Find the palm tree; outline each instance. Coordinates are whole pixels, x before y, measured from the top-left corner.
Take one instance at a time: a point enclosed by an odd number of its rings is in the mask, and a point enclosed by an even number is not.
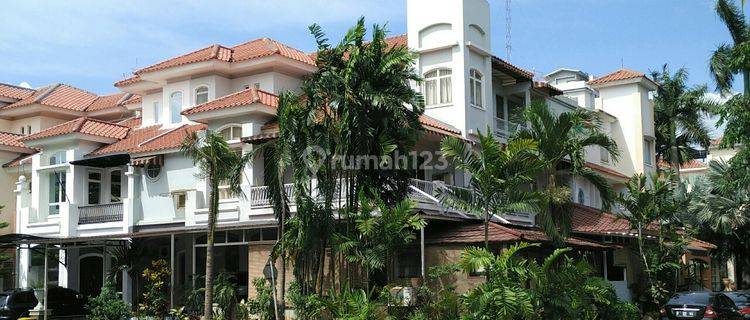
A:
[[[709,170],[705,178],[697,181],[690,194],[695,195],[690,204],[690,211],[696,219],[695,225],[699,227],[700,233],[703,238],[716,244],[719,249],[714,254],[716,258],[727,259],[733,256],[737,259],[735,266],[738,285],[743,285],[742,277],[744,269],[750,262],[746,254],[750,249],[750,191],[746,185],[738,184],[735,171],[732,167],[736,165],[734,162],[714,161],[709,162]]]
[[[479,132],[477,149],[464,141],[453,137],[444,138],[441,142],[441,150],[443,154],[456,168],[470,174],[470,191],[467,192],[461,189],[443,189],[439,194],[440,200],[450,206],[465,211],[470,212],[483,219],[484,223],[484,238],[485,248],[489,250],[488,228],[489,222],[493,217],[515,212],[537,212],[537,194],[533,192],[523,192],[523,186],[533,182],[532,174],[541,167],[537,160],[535,152],[537,145],[532,139],[511,139],[505,147],[491,135],[489,127],[486,134]]]
[[[657,146],[656,155],[659,160],[668,161],[672,170],[676,173],[675,178],[679,179],[679,169],[680,165],[692,160],[697,151],[693,146],[698,145],[706,149],[710,141],[709,130],[702,120],[704,116],[709,116],[716,104],[706,97],[707,85],[702,85],[691,88],[687,88],[688,71],[684,68],[680,68],[673,75],[665,63],[660,71],[652,71],[652,77],[659,85],[654,96],[654,118],[656,130]]]
[[[537,223],[553,241],[559,243],[570,233],[572,208],[571,201],[571,190],[561,179],[566,175],[583,178],[595,186],[601,197],[604,210],[609,210],[614,198],[610,184],[600,175],[586,165],[585,152],[586,147],[600,147],[611,155],[612,160],[616,162],[620,155],[616,142],[610,137],[599,129],[599,120],[596,115],[581,108],[555,115],[543,101],[535,101],[526,109],[524,116],[530,126],[517,134],[517,138],[535,141],[538,149],[537,154],[543,164],[542,173],[544,206],[537,216]],[[567,168],[563,171],[565,163]]]
[[[240,155],[231,148],[220,134],[208,130],[203,137],[195,133],[188,136],[181,147],[183,153],[192,159],[197,168],[196,172],[199,177],[207,180],[209,189],[208,227],[207,234],[205,284],[204,317],[209,320],[212,318],[213,292],[213,253],[214,239],[219,202],[219,185],[223,183],[228,184],[230,194],[242,194],[241,185],[242,178],[246,164],[252,159],[251,154]]]
[[[735,4],[732,0],[718,0],[716,6],[716,12],[729,31],[734,44],[721,44],[713,53],[710,59],[710,71],[716,83],[717,90],[727,94],[731,89],[736,74],[742,74],[744,91],[744,95],[750,95],[750,56],[748,56],[747,51],[750,45],[750,36],[748,24],[742,9]]]

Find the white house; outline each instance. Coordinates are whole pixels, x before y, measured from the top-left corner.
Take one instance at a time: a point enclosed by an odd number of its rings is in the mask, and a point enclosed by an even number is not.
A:
[[[30,91],[19,90],[21,96],[0,108],[0,126],[24,135],[12,139],[18,148],[5,158],[14,175],[2,179],[15,179],[15,193],[4,192],[0,197],[15,196],[15,233],[49,238],[60,252],[47,275],[50,283],[73,288],[85,294],[97,293],[111,265],[114,249],[82,244],[87,241],[136,239],[144,250],[142,259],[166,258],[172,266],[172,302],[178,302],[187,287],[204,270],[207,182],[196,177],[196,166],[178,150],[187,134],[209,130],[219,131],[233,147],[247,153],[258,143],[276,137],[279,129],[274,120],[281,91],[298,91],[304,77],[316,71],[314,56],[265,37],[231,46],[215,44],[136,70],[132,76],[114,84],[122,93],[101,97],[63,84]],[[617,188],[632,174],[654,171],[654,143],[653,110],[647,94],[656,87],[643,73],[622,69],[593,80],[581,71],[563,68],[546,76],[544,81],[535,81],[532,73],[492,55],[489,4],[486,0],[407,0],[407,34],[387,39],[391,45],[405,45],[418,54],[417,70],[426,79],[419,87],[426,99],[426,113],[421,119],[426,132],[418,148],[438,151],[440,138],[451,136],[474,139],[478,131],[490,128],[501,141],[525,125],[521,119],[522,110],[533,100],[542,100],[558,112],[583,108],[598,112],[605,130],[613,136],[623,152],[618,163],[601,150],[586,150],[590,167],[604,175]],[[216,269],[234,274],[244,294],[249,291],[249,280],[262,276],[271,245],[277,240],[276,225],[263,177],[263,159],[258,159],[247,167],[242,185],[246,197],[232,197],[221,191]],[[435,186],[464,187],[467,179],[460,171],[450,170],[424,170],[415,174],[410,195],[417,201],[419,210],[434,221],[464,221],[468,215],[442,207],[435,198]],[[34,249],[19,249],[18,286],[29,286],[43,279],[43,267]],[[569,182],[581,207],[601,208],[601,200],[594,187],[575,178]],[[623,296],[627,297],[627,270],[605,254],[600,262],[607,267]],[[534,216],[519,213],[501,218],[519,226],[534,227]],[[405,262],[398,272],[402,277],[415,277],[426,268],[416,255],[417,270]],[[127,300],[131,299],[134,283],[125,272],[117,277]],[[589,235],[600,238],[607,226],[597,226]],[[0,86],[0,104],[4,97]]]

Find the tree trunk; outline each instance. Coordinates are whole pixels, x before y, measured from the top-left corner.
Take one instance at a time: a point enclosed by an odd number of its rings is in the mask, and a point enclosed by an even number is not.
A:
[[[286,262],[285,245],[283,240],[283,236],[285,231],[286,205],[286,197],[284,185],[283,174],[281,171],[279,174],[279,186],[281,199],[279,230],[278,235],[280,243],[280,253],[282,265],[280,277],[280,281],[281,285],[278,306],[282,315],[285,315],[285,306],[286,274]]]
[[[670,140],[671,148],[670,146],[671,158],[671,166],[674,171],[673,181],[676,183],[680,181],[680,171],[679,152],[677,142],[676,124],[672,118],[670,125]]]
[[[745,69],[747,70],[743,70],[744,90],[744,95],[746,96],[750,96],[750,69]]]
[[[209,174],[209,185],[211,191],[209,195],[209,203],[210,203],[208,215],[208,230],[207,235],[206,258],[205,283],[204,316],[206,320],[212,320],[213,290],[213,252],[216,221],[216,217],[218,209],[218,183],[215,179],[215,166],[212,166],[211,171]]]

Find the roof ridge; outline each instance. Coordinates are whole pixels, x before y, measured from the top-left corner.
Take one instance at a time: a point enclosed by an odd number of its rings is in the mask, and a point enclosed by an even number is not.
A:
[[[34,98],[31,102],[31,104],[38,103],[43,99],[47,97],[48,96],[60,86],[63,85],[60,83],[54,83],[56,84],[49,85],[45,90],[35,97]]]
[[[37,91],[37,89],[32,88],[28,88],[17,85],[10,84],[6,83],[0,82],[0,86],[6,86],[15,88],[24,90]]]
[[[199,49],[180,55],[173,57],[167,59],[147,66],[134,71],[133,74],[135,76],[139,76],[141,72],[146,69],[151,68],[166,62],[169,61],[189,55],[212,47],[214,45],[208,45],[210,46],[203,47]]]
[[[176,131],[188,125],[189,124],[181,124],[180,126],[170,129],[153,137],[142,142],[137,145],[137,147],[140,147],[149,143],[165,135]]]
[[[116,103],[116,105],[120,105],[134,95],[131,93],[125,93]]]
[[[233,50],[240,46],[247,45],[256,42],[264,40],[262,39],[267,39],[264,37],[260,37],[262,38],[257,38],[241,43],[238,44],[231,47],[230,49],[234,49]]]

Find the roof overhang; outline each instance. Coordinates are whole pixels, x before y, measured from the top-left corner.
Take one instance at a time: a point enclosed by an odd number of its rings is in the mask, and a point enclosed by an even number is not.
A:
[[[201,123],[206,123],[211,120],[252,115],[260,116],[260,118],[267,118],[266,120],[276,116],[277,112],[277,108],[257,102],[247,105],[241,105],[195,113],[185,115],[189,120]]]
[[[24,144],[34,147],[41,147],[47,145],[60,144],[73,142],[78,141],[88,141],[105,144],[110,144],[119,140],[115,138],[110,138],[76,132],[70,133],[41,138],[30,140],[25,140]]]
[[[79,160],[71,161],[70,164],[75,165],[101,168],[114,167],[124,165],[130,163],[130,155],[126,154],[110,154],[112,155],[107,155]]]
[[[652,81],[644,76],[642,77],[638,77],[629,79],[625,79],[621,80],[590,84],[591,87],[598,90],[598,89],[621,85],[634,84],[640,85],[644,87],[650,91],[653,91],[657,89],[657,84]]]
[[[0,118],[4,119],[13,120],[24,117],[43,115],[66,119],[66,120],[86,116],[85,112],[72,110],[51,106],[35,104],[28,105],[10,108],[6,108],[0,109]]]

